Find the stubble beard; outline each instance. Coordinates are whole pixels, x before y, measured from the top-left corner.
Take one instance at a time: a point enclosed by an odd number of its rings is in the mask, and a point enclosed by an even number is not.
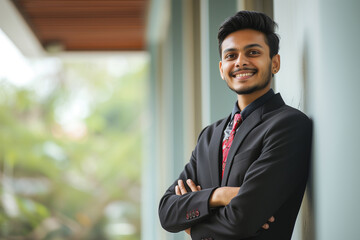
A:
[[[271,67],[272,67],[270,63],[269,66],[267,73],[265,73],[265,78],[267,79],[263,82],[259,84],[254,86],[250,86],[249,88],[243,89],[239,89],[237,90],[233,88],[227,84],[230,89],[239,95],[243,95],[250,94],[263,89],[267,87],[270,83],[272,78]]]

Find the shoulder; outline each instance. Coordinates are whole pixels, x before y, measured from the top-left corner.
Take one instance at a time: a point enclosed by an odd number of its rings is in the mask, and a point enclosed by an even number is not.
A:
[[[280,120],[284,119],[285,120],[297,120],[306,122],[310,120],[308,116],[299,110],[290,106],[286,105],[282,100],[280,94],[274,102],[277,100],[278,102],[274,104],[266,104],[263,109],[262,116],[263,120],[266,120],[270,118],[275,119],[273,118]]]
[[[287,105],[283,105],[279,110],[280,110],[277,116],[280,120],[283,119],[287,121],[291,121],[306,123],[310,123],[311,121],[309,117],[306,114],[299,110]]]
[[[212,131],[222,124],[225,124],[228,120],[230,117],[229,115],[228,117],[221,119],[207,126],[206,129],[208,129],[208,131]]]
[[[306,122],[311,120],[305,114],[299,110],[290,106],[286,105],[282,98],[280,94],[278,93],[262,106],[261,114],[264,121],[271,119],[274,120],[274,119],[279,120],[295,120],[304,121]]]
[[[263,122],[267,127],[268,133],[272,133],[275,131],[279,131],[285,133],[293,134],[295,132],[311,135],[312,131],[312,120],[305,114],[299,110],[285,104],[278,108],[263,115]]]
[[[199,135],[198,140],[199,142],[202,138],[203,140],[208,139],[209,142],[211,138],[214,134],[217,128],[223,128],[226,124],[230,117],[229,115],[228,117],[221,119],[207,126],[203,129]]]

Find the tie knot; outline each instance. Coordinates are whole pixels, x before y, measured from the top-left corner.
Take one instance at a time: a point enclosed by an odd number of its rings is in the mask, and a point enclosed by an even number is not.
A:
[[[236,115],[235,113],[234,120],[234,125],[236,122],[240,122],[241,120],[241,115],[242,114],[238,113]]]

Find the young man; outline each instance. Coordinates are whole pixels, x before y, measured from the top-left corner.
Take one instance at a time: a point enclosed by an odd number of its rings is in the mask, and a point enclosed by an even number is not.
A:
[[[286,240],[290,239],[305,189],[308,173],[311,146],[312,124],[306,115],[286,105],[279,94],[275,94],[270,87],[272,77],[280,70],[279,39],[274,30],[276,23],[263,13],[241,11],[223,23],[218,32],[219,48],[221,59],[219,65],[221,77],[225,80],[229,88],[237,94],[237,101],[232,112],[228,117],[218,121],[205,128],[199,136],[197,145],[191,156],[190,162],[186,165],[179,178],[169,187],[160,201],[159,214],[162,227],[171,232],[186,231],[194,239],[237,240],[241,239],[264,240]]]

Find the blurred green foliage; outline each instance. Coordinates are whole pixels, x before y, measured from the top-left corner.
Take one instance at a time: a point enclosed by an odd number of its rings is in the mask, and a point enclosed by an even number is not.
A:
[[[39,77],[33,87],[17,87],[6,81],[0,80],[0,239],[114,239],[122,239],[131,240],[140,239],[140,209],[142,141],[146,92],[146,77],[147,65],[145,61],[134,70],[122,75],[111,74],[106,63],[90,61],[78,61],[64,60],[58,73],[49,78]]]

